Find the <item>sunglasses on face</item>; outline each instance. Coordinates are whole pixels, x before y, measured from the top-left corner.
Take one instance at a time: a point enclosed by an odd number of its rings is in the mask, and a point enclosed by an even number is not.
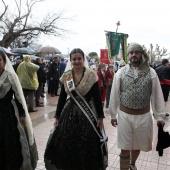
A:
[[[80,61],[83,59],[80,57],[76,58],[73,58],[70,60],[75,61],[77,60]]]

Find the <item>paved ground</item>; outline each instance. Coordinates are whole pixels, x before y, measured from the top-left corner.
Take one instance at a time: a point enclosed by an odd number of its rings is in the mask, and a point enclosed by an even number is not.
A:
[[[39,155],[39,159],[38,164],[36,170],[45,170],[43,159],[44,151],[49,134],[51,128],[52,128],[54,120],[53,117],[56,106],[58,99],[58,97],[52,97],[46,93],[45,98],[41,98],[41,102],[42,100],[46,106],[44,107],[37,108],[38,112],[34,113],[30,113],[34,128],[35,139],[36,139]],[[155,120],[154,122],[154,133],[153,150],[149,152],[145,153],[146,152],[141,152],[140,156],[137,162],[137,166],[138,170],[170,170],[170,148],[164,150],[164,156],[159,158],[157,151],[156,153],[157,135],[157,128]],[[116,128],[113,128],[110,123],[110,117],[107,109],[105,109],[105,116],[104,123],[106,132],[109,138],[108,144],[109,156],[109,165],[107,169],[108,170],[118,170],[119,168],[119,155],[120,151],[117,147],[117,135]],[[164,129],[170,132],[170,122],[166,122],[166,125]],[[167,106],[167,109],[170,113],[170,101],[169,99]]]

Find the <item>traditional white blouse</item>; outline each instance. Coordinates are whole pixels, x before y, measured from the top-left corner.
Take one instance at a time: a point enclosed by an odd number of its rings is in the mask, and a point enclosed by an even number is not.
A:
[[[154,69],[150,68],[150,72],[152,84],[151,102],[151,107],[156,119],[159,120],[163,120],[163,116],[165,115],[165,104],[163,96],[162,91],[159,80],[156,73]],[[120,87],[120,83],[121,73],[124,68],[123,66],[123,68],[119,69],[117,73],[114,76],[110,98],[109,111],[112,119],[116,119],[116,116],[119,111],[120,101],[120,92],[121,94]],[[133,70],[136,77],[140,71],[137,67],[131,67]],[[127,67],[130,67],[129,64]]]

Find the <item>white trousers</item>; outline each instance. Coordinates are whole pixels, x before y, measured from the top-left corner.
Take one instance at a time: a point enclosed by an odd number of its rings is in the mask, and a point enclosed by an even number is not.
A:
[[[152,150],[153,131],[153,119],[151,113],[149,112],[145,114],[141,115],[131,115],[121,111],[119,111],[118,118],[118,136],[117,134],[118,140],[118,148],[122,149],[123,150],[141,150],[146,152]]]

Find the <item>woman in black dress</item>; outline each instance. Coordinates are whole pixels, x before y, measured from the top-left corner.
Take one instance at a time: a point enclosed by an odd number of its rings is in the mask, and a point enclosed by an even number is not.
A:
[[[26,104],[20,83],[16,74],[9,60],[4,53],[5,52],[0,51],[0,169],[5,170],[31,170],[35,169],[37,162],[38,155],[36,146],[33,134],[32,124],[27,110]]]
[[[103,127],[103,120],[104,116],[100,94],[98,84],[98,78],[97,73],[85,66],[85,58],[84,54],[82,50],[78,48],[73,50],[70,54],[70,60],[72,67],[69,71],[67,66],[66,70],[60,80],[62,83],[61,91],[56,111],[54,124],[56,127],[54,131],[50,136],[47,145],[45,153],[45,163],[47,170],[103,170],[102,156],[100,146],[100,138],[96,133],[94,129],[85,115],[79,107],[75,102],[70,96],[70,92],[67,85],[68,73],[70,71],[72,75],[75,88],[81,95],[96,114],[97,118],[97,126],[98,130]]]

